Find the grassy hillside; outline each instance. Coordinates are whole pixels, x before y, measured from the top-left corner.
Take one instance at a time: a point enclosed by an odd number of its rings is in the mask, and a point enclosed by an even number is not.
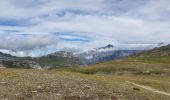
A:
[[[147,62],[155,63],[170,64],[170,45],[166,45],[168,46],[163,46],[159,48],[156,48],[152,50],[144,52],[139,53],[130,58],[132,60],[142,61]]]
[[[138,75],[155,75],[170,76],[170,64],[158,63],[160,64],[156,63],[146,62],[144,61],[134,60],[134,58],[129,58],[127,59],[114,61],[106,62],[98,64],[92,66],[84,67],[78,67],[60,68],[56,70],[62,70],[66,71],[77,72],[85,74],[104,74],[121,75],[131,74]]]

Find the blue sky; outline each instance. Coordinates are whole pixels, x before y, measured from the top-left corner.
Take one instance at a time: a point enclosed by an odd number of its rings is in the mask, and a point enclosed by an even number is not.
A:
[[[170,43],[170,0],[1,0],[0,3],[0,50],[4,52],[19,56],[39,56],[47,54],[51,52],[65,48],[76,48],[86,50],[92,48],[103,46],[108,44],[112,44],[118,46],[123,46],[122,49],[144,49],[159,43],[161,42]]]

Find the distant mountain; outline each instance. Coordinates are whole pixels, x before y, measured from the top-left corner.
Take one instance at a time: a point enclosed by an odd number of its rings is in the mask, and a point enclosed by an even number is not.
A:
[[[97,48],[95,49],[97,52],[101,52],[110,51],[114,50],[114,46],[110,44],[109,45],[102,47]]]
[[[71,57],[69,58],[73,57],[74,57],[74,56],[73,52],[69,51],[71,52],[67,51],[59,51],[46,55],[48,56],[52,56],[65,57]]]
[[[46,56],[38,57],[17,57],[7,54],[3,54],[5,53],[0,52],[0,67],[15,68],[27,68],[40,69],[44,69],[60,67],[64,67],[77,66],[84,65],[80,59],[78,57],[74,56],[72,52],[60,51],[53,53]]]
[[[57,51],[57,52],[49,54],[46,56],[39,57],[35,58],[32,59],[43,67],[42,68],[48,69],[49,68],[63,67],[78,66],[84,65],[80,58],[76,57],[72,52],[64,51]]]
[[[110,44],[108,45],[103,47],[92,49],[94,50],[89,50],[79,55],[79,58],[82,58],[83,60],[87,65],[92,64],[93,64],[106,61],[118,59],[124,57],[129,56],[135,53],[140,52],[139,50],[117,50],[114,48],[116,47]]]
[[[159,47],[154,48],[154,49],[143,52],[137,54],[136,56],[147,56],[160,57],[170,57],[170,44],[168,45],[167,45]]]
[[[27,58],[21,57],[16,57],[9,54],[7,54],[0,52],[0,67],[16,68],[30,68],[34,67],[35,68],[30,62],[31,61],[27,60]],[[38,69],[37,67],[36,69]]]
[[[82,66],[94,64],[106,61],[118,59],[129,56],[138,52],[141,52],[138,50],[116,50],[114,46],[110,44],[102,47],[92,49],[82,53],[76,54],[71,51],[67,50],[59,51],[49,54],[45,56],[39,57],[17,57],[7,54],[0,52],[0,66],[14,68],[26,68],[41,69],[45,69],[63,67],[78,66]]]
[[[7,54],[0,52],[0,58],[7,57],[15,57],[9,54]]]

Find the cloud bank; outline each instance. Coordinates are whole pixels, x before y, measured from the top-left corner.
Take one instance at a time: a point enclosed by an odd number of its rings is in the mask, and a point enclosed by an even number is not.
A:
[[[170,0],[80,0],[29,0],[25,1],[21,0],[1,0],[0,3],[0,45],[0,49],[13,51],[18,52],[22,52],[26,55],[32,55],[33,51],[37,50],[34,55],[39,55],[41,51],[45,49],[46,53],[50,52],[67,47],[72,48],[77,48],[86,49],[98,47],[110,44],[120,46],[124,45],[124,49],[134,48],[132,49],[145,49],[150,47],[161,42],[170,43],[170,4]]]

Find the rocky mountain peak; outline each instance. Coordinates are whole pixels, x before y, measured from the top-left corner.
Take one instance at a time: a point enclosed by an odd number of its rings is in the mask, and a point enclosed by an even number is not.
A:
[[[115,46],[114,46],[110,44],[107,45],[103,47],[96,48],[95,51],[102,52],[113,51]]]
[[[110,44],[109,44],[105,47],[108,48],[114,48],[114,46]]]
[[[55,52],[48,55],[53,56],[66,57],[73,57],[74,56],[72,52],[64,51],[59,51]]]

